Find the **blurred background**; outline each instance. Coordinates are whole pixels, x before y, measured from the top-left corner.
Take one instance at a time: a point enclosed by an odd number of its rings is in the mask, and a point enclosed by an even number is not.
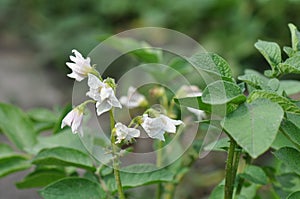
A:
[[[136,1],[126,0],[54,0],[50,1],[34,0],[0,0],[0,100],[20,106],[25,110],[35,107],[47,107],[51,108],[55,105],[62,106],[71,101],[73,81],[65,76],[69,71],[65,64],[73,48],[77,49],[85,56],[98,44],[102,35],[114,34],[137,27],[154,26],[169,28],[179,31],[195,39],[208,51],[215,52],[225,58],[231,65],[235,75],[241,74],[245,68],[253,68],[261,71],[268,67],[261,55],[254,49],[254,43],[259,39],[278,42],[281,46],[289,45],[290,37],[287,24],[291,22],[300,27],[300,1],[296,0],[196,0],[187,0],[183,1],[165,0]],[[0,180],[0,198],[39,198],[37,194],[30,191],[16,191],[13,182],[20,177],[12,175]],[[204,182],[196,179],[187,177],[184,184]],[[223,168],[224,159],[222,155],[218,160],[214,159],[209,161],[221,162],[221,168]],[[200,190],[188,189],[191,198]],[[10,197],[5,197],[1,194],[12,189]],[[198,172],[203,168],[199,164],[194,167]]]

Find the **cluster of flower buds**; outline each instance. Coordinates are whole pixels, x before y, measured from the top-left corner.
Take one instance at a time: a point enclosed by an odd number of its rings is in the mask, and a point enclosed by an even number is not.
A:
[[[146,107],[148,103],[145,96],[137,92],[137,89],[133,87],[129,87],[127,96],[122,96],[119,101],[117,97],[116,98],[115,91],[117,86],[113,78],[107,78],[103,80],[101,76],[94,66],[91,66],[91,61],[89,57],[85,59],[77,50],[71,50],[76,56],[70,56],[70,60],[74,63],[68,62],[66,64],[72,71],[72,73],[67,75],[77,81],[81,81],[86,78],[88,78],[89,91],[85,94],[93,100],[88,100],[79,105],[66,115],[62,122],[61,127],[70,126],[73,133],[78,133],[83,136],[82,124],[84,112],[87,103],[94,103],[96,108],[97,115],[99,116],[104,113],[111,110],[113,107],[118,108],[122,108],[122,105],[130,109],[138,107]],[[116,123],[114,130],[116,137],[116,145],[123,142],[127,143],[140,136],[140,131],[137,127],[141,126],[150,138],[166,141],[164,137],[165,132],[172,133],[176,133],[176,126],[183,124],[182,120],[175,120],[170,118],[165,114],[160,113],[152,109],[147,109],[144,114],[133,119],[129,126],[127,126],[119,122]],[[178,91],[176,95],[178,97],[183,96],[187,97],[192,96],[201,96],[200,90],[195,86],[183,86]],[[164,94],[165,90],[159,87],[151,90],[150,95],[160,96]],[[205,114],[203,111],[189,108],[191,112],[196,114],[199,119],[205,118]],[[132,128],[130,127],[134,124],[136,125]]]

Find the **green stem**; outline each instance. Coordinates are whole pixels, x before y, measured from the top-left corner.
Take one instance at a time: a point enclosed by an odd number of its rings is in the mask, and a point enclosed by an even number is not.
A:
[[[230,146],[228,150],[228,155],[226,163],[225,180],[225,199],[232,199],[233,195],[234,186],[236,175],[238,164],[239,164],[240,150],[236,150],[237,146],[236,142],[231,138],[230,139]]]
[[[162,141],[158,141],[157,154],[156,164],[157,168],[160,168],[162,164],[162,149],[163,143]],[[161,198],[162,190],[162,185],[160,182],[157,186],[156,193],[156,199],[160,199]]]
[[[119,198],[120,199],[125,199],[125,197],[122,186],[119,169],[119,159],[117,153],[117,148],[118,148],[116,144],[115,143],[115,131],[113,130],[115,125],[114,117],[113,113],[113,109],[111,110],[110,111],[110,117],[111,135],[111,145],[112,149],[113,163],[113,168],[115,180],[116,181]]]

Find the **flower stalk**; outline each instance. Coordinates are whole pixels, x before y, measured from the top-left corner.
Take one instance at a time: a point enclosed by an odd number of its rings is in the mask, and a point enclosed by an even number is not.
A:
[[[119,198],[120,199],[125,199],[125,195],[124,194],[122,185],[120,176],[119,165],[119,159],[117,153],[117,145],[114,143],[116,142],[115,137],[115,131],[113,131],[113,130],[115,126],[114,116],[113,113],[113,109],[112,109],[108,112],[110,112],[110,118],[111,136],[111,145],[112,149],[113,163],[113,168],[115,180],[116,181]]]

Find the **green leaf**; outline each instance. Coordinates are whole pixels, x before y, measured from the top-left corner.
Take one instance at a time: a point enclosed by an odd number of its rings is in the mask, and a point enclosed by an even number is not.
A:
[[[53,165],[70,166],[74,166],[82,168],[91,170],[95,170],[94,166],[93,168],[93,163],[90,157],[84,153],[78,150],[73,149],[64,147],[57,147],[55,148],[45,149],[39,152],[36,157],[32,160],[33,164],[44,165]]]
[[[223,58],[218,55],[214,53],[198,53],[192,56],[193,57],[188,58],[188,61],[194,66],[195,66],[201,70],[206,71],[204,72],[212,73],[218,76],[221,76],[223,80],[233,82],[235,82],[233,77],[232,74],[231,69],[229,65]]]
[[[278,151],[274,152],[274,155],[280,160],[290,169],[294,172],[298,174],[300,174],[299,166],[300,164],[300,152],[294,148],[286,147],[279,149]]]
[[[234,111],[225,117],[221,123],[223,127],[232,138],[246,151],[254,158],[256,158],[267,150],[271,145],[275,139],[278,130],[283,116],[283,112],[280,106],[268,100],[256,100],[249,104],[245,103],[241,105]]]
[[[125,53],[131,52],[131,53],[142,61],[148,63],[159,63],[162,57],[162,51],[158,49],[156,49],[152,47],[147,43],[138,41],[131,38],[110,37],[109,39],[105,40],[105,45],[109,45],[118,50]]]
[[[283,50],[288,56],[288,57],[292,57],[295,53],[295,51],[290,47],[285,46],[284,45]]]
[[[47,109],[43,108],[36,108],[29,110],[27,113],[30,118],[35,121],[42,122],[53,123],[57,122],[58,118],[58,115],[51,111]]]
[[[72,134],[71,130],[70,129],[66,129],[64,130],[58,134],[57,134],[50,136],[41,136],[37,137],[37,143],[30,152],[33,154],[37,154],[40,150],[47,148],[61,147],[65,147],[74,149],[79,150],[83,152],[86,152],[86,148],[83,145],[79,137],[79,136]]]
[[[145,185],[162,182],[170,182],[174,180],[174,174],[168,170],[164,168],[165,169],[155,170],[157,169],[154,165],[146,164],[140,164],[136,165],[133,165],[123,168],[120,174],[122,181],[122,185],[125,189],[140,186]],[[108,188],[114,193],[117,189],[113,175],[108,175],[105,180],[107,181]]]
[[[205,146],[204,149],[206,151],[223,151],[221,152],[227,151],[227,150],[229,147],[229,138],[227,137],[225,138],[218,139],[218,140],[211,143]]]
[[[293,56],[287,59],[282,63],[281,62],[278,66],[281,72],[284,73],[288,74],[291,73],[299,74],[300,72],[300,56],[298,55],[294,55],[296,56]]]
[[[270,65],[272,69],[273,72],[275,72],[278,70],[277,67],[278,64],[281,63],[282,58],[281,57],[281,52],[280,48],[278,44],[274,42],[270,42],[264,41],[259,40],[259,41],[255,43],[255,46],[264,57]]]
[[[237,199],[251,199],[255,198],[257,190],[259,189],[259,185],[255,184],[245,185],[244,183],[244,185],[239,196],[238,195]],[[273,199],[275,199],[274,197]]]
[[[289,99],[279,95],[276,93],[268,91],[255,90],[249,95],[247,101],[250,102],[260,98],[264,98],[269,100],[280,105],[283,109],[285,112],[292,113],[300,114],[300,108],[295,104],[289,100]]]
[[[267,184],[268,178],[267,180],[267,176],[263,170],[263,169],[257,166],[252,165],[248,165],[245,169],[243,173],[240,174],[241,177],[249,181],[257,184],[261,184],[263,185]]]
[[[1,157],[0,160],[0,177],[2,177],[14,172],[18,171],[25,170],[31,167],[31,165],[28,160],[24,156],[15,154],[14,155],[10,155],[5,157]]]
[[[6,156],[14,153],[14,152],[12,148],[8,145],[6,144],[0,143],[0,158],[3,157],[8,157]]]
[[[293,24],[289,23],[288,25],[291,33],[292,49],[295,51],[299,51],[300,49],[300,33],[297,29],[297,27]]]
[[[208,85],[204,90],[202,96],[202,101],[207,104],[216,105],[225,104],[230,102],[238,104],[243,102],[247,99],[246,98],[241,91],[240,87],[237,85],[233,83],[219,80]]]
[[[280,83],[280,87],[285,91],[287,95],[291,95],[295,94],[300,93],[300,82],[295,80],[281,80]]]
[[[218,185],[217,185],[213,190],[209,197],[209,199],[219,199],[224,198],[224,192],[225,186],[222,184]]]
[[[28,175],[21,181],[16,183],[17,188],[22,189],[39,187],[43,187],[49,184],[62,178],[66,177],[66,173],[61,170],[55,169],[45,169],[41,170],[38,170],[33,172]]]
[[[12,105],[1,103],[0,104],[0,128],[4,134],[8,137],[8,139],[20,149],[23,150],[28,149],[28,152],[36,142],[36,137],[33,125],[31,121],[25,113],[23,112],[18,108]]]
[[[246,69],[244,75],[238,77],[238,79],[245,82],[255,88],[258,89],[258,88],[265,89],[267,88],[267,86],[269,79],[264,76],[258,72],[250,69]]]
[[[281,125],[281,129],[288,138],[300,149],[300,130],[295,124],[288,120],[283,120],[283,121]]]
[[[292,193],[286,198],[289,199],[299,199],[300,197],[300,191],[297,191]]]
[[[278,150],[283,147],[295,147],[295,144],[291,142],[289,138],[282,133],[284,132],[279,131],[279,132],[276,137],[274,141],[271,146],[271,148],[274,148],[272,149]]]
[[[51,184],[39,191],[40,194],[43,198],[48,199],[81,199],[85,198],[92,199],[102,199],[106,198],[106,196],[105,192],[101,189],[101,185],[99,184],[84,178],[71,177],[69,178],[65,178]]]
[[[175,103],[180,106],[189,107],[202,110],[209,111],[209,113],[211,109],[211,105],[203,103],[201,97],[188,97],[184,98],[174,98]]]

